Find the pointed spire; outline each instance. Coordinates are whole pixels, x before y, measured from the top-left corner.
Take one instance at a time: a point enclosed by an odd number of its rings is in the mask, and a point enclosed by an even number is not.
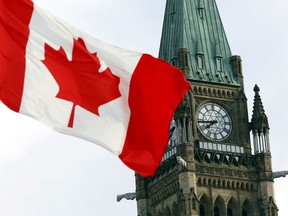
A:
[[[254,90],[255,94],[254,99],[253,111],[251,123],[251,131],[252,129],[254,148],[255,154],[262,153],[262,152],[266,153],[270,153],[269,127],[268,120],[268,119],[265,113],[263,105],[259,94],[260,88],[256,85],[255,84]]]
[[[255,94],[254,98],[253,113],[251,123],[251,129],[254,130],[261,130],[264,132],[268,130],[269,130],[268,118],[267,117],[265,113],[265,112],[260,95],[259,93],[260,89],[256,84],[253,90],[254,90]]]
[[[178,63],[182,60],[178,58],[179,50],[186,50],[189,55],[188,64],[189,62],[189,71],[187,70],[183,71],[188,79],[194,80],[233,85],[239,85],[240,83],[237,76],[236,77],[230,62],[232,55],[229,45],[215,0],[174,0],[172,1],[166,1],[166,7],[163,26],[161,42],[160,46],[159,57],[169,62],[177,61]],[[199,71],[198,57],[201,53],[205,59],[203,67],[205,70]],[[219,76],[217,68],[219,65],[215,58],[216,57],[221,58],[221,76]],[[182,64],[175,64],[178,66],[184,66]]]

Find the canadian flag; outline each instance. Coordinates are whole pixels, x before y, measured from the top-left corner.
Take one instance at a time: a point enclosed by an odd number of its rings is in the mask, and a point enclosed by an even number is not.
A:
[[[169,126],[174,112],[190,85],[185,79],[182,72],[165,62],[149,55],[130,51],[110,45],[75,29],[66,23],[33,4],[31,0],[0,0],[0,99],[6,106],[15,111],[32,117],[59,132],[79,137],[100,145],[117,155],[129,167],[142,176],[149,176],[153,175],[160,162],[167,144],[169,135]]]

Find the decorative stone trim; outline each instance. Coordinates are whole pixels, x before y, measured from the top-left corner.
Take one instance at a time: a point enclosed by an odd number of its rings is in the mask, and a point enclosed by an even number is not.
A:
[[[210,186],[216,188],[228,189],[233,190],[252,191],[257,191],[258,189],[255,183],[250,181],[233,180],[229,179],[218,178],[200,177],[198,177],[197,180],[197,186],[206,186],[204,187]]]
[[[154,182],[151,182],[147,185],[148,191],[149,196],[153,195],[159,191],[163,190],[163,188],[165,188],[170,185],[175,184],[173,183],[178,182],[178,172],[173,172],[169,175],[168,175],[161,179],[157,179],[157,181],[154,185]]]
[[[199,175],[197,174],[211,175],[217,177],[226,177],[238,179],[257,180],[257,175],[256,170],[238,169],[226,167],[205,166],[206,165],[196,165],[196,174]]]
[[[248,167],[255,166],[256,162],[255,159],[256,158],[251,155],[234,153],[232,152],[226,152],[216,151],[203,149],[197,148],[199,149],[195,149],[195,159],[200,162],[206,162],[210,164],[214,164],[212,163],[219,164],[233,165],[239,167],[241,166],[246,167]]]
[[[203,96],[207,96],[215,98],[215,97],[229,99],[236,99],[236,92],[232,90],[227,90],[215,88],[211,87],[212,88],[199,86],[194,86],[193,89],[193,94],[196,95]]]
[[[166,199],[173,195],[175,195],[179,189],[179,185],[178,182],[176,182],[164,188],[163,189],[158,191],[153,195],[151,197],[151,205],[156,205]]]

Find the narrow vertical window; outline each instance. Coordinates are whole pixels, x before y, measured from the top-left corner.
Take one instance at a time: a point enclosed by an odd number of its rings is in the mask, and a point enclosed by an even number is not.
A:
[[[200,206],[200,216],[205,216],[205,209],[202,203]]]
[[[243,209],[242,212],[242,216],[248,216],[248,213],[246,209]]]
[[[198,67],[199,69],[203,69],[204,65],[204,56],[202,55],[197,55],[197,59]]]
[[[189,67],[189,54],[185,52],[184,55],[184,67],[187,68]]]
[[[204,8],[200,8],[199,11],[199,15],[201,19],[204,19]]]
[[[214,208],[214,216],[220,216],[220,211],[218,207],[216,205]]]
[[[228,208],[227,211],[227,216],[233,216],[233,210],[230,208]]]
[[[218,57],[216,59],[216,67],[218,72],[223,71],[223,65],[222,58]]]
[[[188,49],[186,48],[180,48],[178,52],[178,59],[177,63],[180,65],[178,65],[180,69],[189,69],[190,61],[189,63],[190,58],[190,54]]]

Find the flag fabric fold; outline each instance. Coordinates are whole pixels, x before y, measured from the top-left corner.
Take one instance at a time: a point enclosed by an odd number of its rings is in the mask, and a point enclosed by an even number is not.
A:
[[[6,106],[15,111],[32,117],[56,131],[82,138],[102,146],[117,155],[129,167],[142,176],[150,176],[154,174],[160,162],[167,144],[169,135],[169,127],[173,114],[190,85],[185,79],[181,71],[162,60],[153,57],[149,55],[131,51],[108,44],[80,31],[35,5],[31,0],[0,0],[0,99]]]

